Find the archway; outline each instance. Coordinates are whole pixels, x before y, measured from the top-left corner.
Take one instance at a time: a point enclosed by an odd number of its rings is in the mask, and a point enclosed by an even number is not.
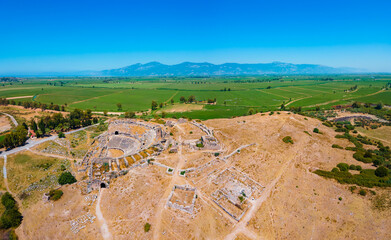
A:
[[[117,131],[115,131],[115,135],[118,135],[120,133]]]
[[[106,184],[102,182],[100,185],[101,188],[106,188]]]

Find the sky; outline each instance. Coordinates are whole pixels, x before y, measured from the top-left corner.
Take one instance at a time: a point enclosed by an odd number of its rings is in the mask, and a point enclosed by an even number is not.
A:
[[[0,0],[0,74],[15,74],[47,72],[63,72],[87,70],[101,70],[121,67],[136,63],[143,63],[157,61],[167,64],[176,64],[184,61],[220,63],[232,62],[245,63],[263,63],[276,61],[298,63],[320,64],[335,67],[353,67],[375,72],[391,72],[391,1],[387,0],[270,0],[168,0],[161,1],[147,0]]]

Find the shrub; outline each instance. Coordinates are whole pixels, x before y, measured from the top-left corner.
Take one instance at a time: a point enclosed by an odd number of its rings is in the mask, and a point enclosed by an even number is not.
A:
[[[78,181],[76,179],[70,172],[63,172],[60,176],[58,180],[59,184],[62,185],[68,184],[72,184]]]
[[[360,189],[359,194],[363,196],[366,196],[367,193],[366,190],[362,189]]]
[[[315,133],[319,133],[320,132],[318,128],[314,128],[313,131]]]
[[[386,167],[382,166],[378,167],[375,171],[375,175],[379,177],[384,177],[388,176],[388,169]]]
[[[63,191],[61,190],[50,190],[49,195],[49,200],[57,201],[58,200],[62,197],[63,193]]]
[[[339,183],[344,184],[354,184],[359,186],[371,188],[375,186],[380,187],[391,187],[391,181],[380,178],[375,175],[375,170],[373,169],[364,169],[358,174],[352,174],[348,171],[343,171],[333,172],[329,171],[319,170],[314,171],[315,174],[328,178],[336,179]]]
[[[343,149],[343,147],[337,144],[333,144],[332,147],[332,148]]]
[[[151,224],[147,222],[144,226],[144,230],[145,232],[149,232],[150,228],[151,228]]]
[[[65,138],[65,134],[61,131],[58,133],[58,137],[61,138]]]
[[[348,171],[349,167],[349,165],[345,163],[340,163],[338,165],[337,163],[337,167],[341,170],[339,171]]]
[[[11,240],[18,240],[18,237],[14,230],[15,229],[11,229],[9,232],[9,234],[8,239]]]
[[[361,171],[362,169],[363,168],[359,165],[356,165],[356,170]]]
[[[282,142],[289,143],[293,144],[293,141],[291,137],[289,136],[284,137],[282,140],[284,141]]]
[[[330,121],[326,121],[322,123],[323,125],[328,127],[332,127],[333,125]]]
[[[221,153],[217,152],[215,153],[214,154],[215,158],[216,157],[220,155],[220,154]]]
[[[17,227],[21,224],[23,217],[22,215],[17,208],[13,208],[9,209],[6,209],[4,213],[2,215],[0,219],[0,222],[1,228],[7,229],[13,227]]]
[[[200,142],[196,144],[196,147],[201,148],[205,147],[204,146],[202,142]]]
[[[331,172],[335,173],[339,172],[339,168],[334,167]]]
[[[349,189],[353,194],[354,192],[357,188],[356,186],[355,186],[350,186]]]
[[[62,171],[65,171],[66,169],[66,167],[62,164],[60,167],[61,172]]]
[[[304,133],[309,134],[307,135],[312,136],[308,131],[304,131]]]
[[[375,159],[374,161],[373,159],[373,165],[377,167],[377,166],[381,165],[381,161],[379,159]]]
[[[1,201],[5,208],[8,209],[14,208],[16,204],[16,202],[12,195],[8,192],[7,192],[3,194],[1,198]]]
[[[352,164],[352,165],[349,166],[349,169],[352,170],[356,170],[356,166]]]

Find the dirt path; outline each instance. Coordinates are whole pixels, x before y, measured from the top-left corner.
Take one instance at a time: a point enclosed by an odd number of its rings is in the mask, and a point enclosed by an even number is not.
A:
[[[109,231],[107,223],[101,211],[100,205],[102,193],[106,190],[103,188],[101,188],[98,196],[98,200],[96,204],[96,215],[98,220],[100,224],[100,228],[102,236],[105,239],[112,239],[112,236],[110,232]]]
[[[56,158],[66,159],[80,161],[83,159],[74,158],[70,156],[57,155],[57,154],[44,153],[36,150],[28,149],[26,150],[30,152],[31,152],[31,153],[43,156],[51,157]]]
[[[244,233],[245,235],[254,239],[264,239],[263,237],[259,236],[251,230],[247,229],[247,225],[248,223],[261,206],[263,202],[265,202],[271,194],[272,192],[275,188],[275,186],[279,181],[294,158],[296,157],[297,153],[295,153],[280,169],[277,174],[277,176],[271,183],[266,186],[262,195],[260,198],[254,201],[251,201],[252,205],[249,210],[235,227],[230,234],[228,234],[225,238],[225,240],[231,240],[235,239],[236,235],[239,233]]]
[[[108,115],[120,115],[126,113],[124,112],[107,112]],[[98,111],[94,111],[91,113],[96,114],[104,114],[104,112]]]
[[[173,174],[171,180],[158,204],[157,210],[156,211],[155,218],[154,222],[152,226],[153,230],[153,239],[160,239],[161,234],[162,232],[161,228],[162,218],[162,214],[165,208],[166,202],[177,179],[180,177],[178,173],[179,173],[179,169],[181,169],[182,168],[184,164],[184,160],[182,156],[182,145],[180,144],[178,149],[178,153],[179,159],[178,163],[176,166]],[[184,131],[178,126],[178,129],[182,132]],[[179,141],[180,142],[182,142],[180,136]]]
[[[9,117],[15,126],[16,128],[18,125],[18,123],[15,118],[11,115],[3,112],[2,114],[3,114]]]
[[[165,103],[167,103],[176,96],[179,92],[180,91],[176,91],[171,97],[164,102]]]
[[[17,195],[12,192],[9,187],[7,174],[7,170],[6,166],[7,162],[7,155],[5,155],[3,156],[4,160],[3,167],[3,172],[4,184],[6,188],[7,191],[12,195],[13,195],[18,204],[21,209],[22,206],[22,202],[18,199]]]
[[[31,98],[35,96],[33,95],[29,96],[21,96],[13,97],[5,98],[8,100],[16,99],[27,98]]]
[[[288,106],[293,103],[303,99],[310,98],[313,96],[307,96],[309,97],[305,97],[294,100],[286,104],[285,107]]]

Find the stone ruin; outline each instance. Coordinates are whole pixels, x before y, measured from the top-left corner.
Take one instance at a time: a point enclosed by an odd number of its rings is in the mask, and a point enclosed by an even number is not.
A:
[[[214,136],[206,135],[201,137],[201,140],[204,146],[204,149],[213,150],[219,150],[221,149],[220,145],[219,145],[217,140]]]
[[[130,169],[147,164],[148,159],[158,155],[167,148],[172,141],[171,137],[164,131],[160,124],[150,123],[128,119],[123,120],[114,120],[109,123],[108,131],[95,138],[96,145],[87,152],[81,163],[80,172],[86,172],[88,176],[88,180],[87,193],[102,188],[107,188],[111,179],[126,174]]]
[[[184,186],[178,185],[174,185],[174,186],[170,194],[168,199],[167,206],[171,208],[177,209],[190,214],[193,214],[196,198],[197,200],[196,188],[192,188],[191,186],[185,185]]]
[[[210,129],[205,125],[196,121],[192,121],[191,124],[201,129],[206,135],[201,136],[201,139],[197,139],[189,140],[184,141],[184,145],[188,145],[191,149],[198,150],[202,148],[202,149],[207,150],[218,150],[222,149],[218,141],[215,137],[213,133],[213,130]],[[204,147],[198,147],[201,143]]]
[[[75,234],[77,234],[81,229],[85,228],[88,222],[91,223],[93,223],[95,218],[96,218],[95,216],[89,213],[86,214],[81,216],[75,219],[70,221],[71,229],[71,231]]]
[[[213,181],[217,188],[212,194],[212,200],[227,213],[238,222],[245,213],[251,204],[248,200],[252,198],[254,199],[259,197],[264,187],[249,177],[245,174],[237,170],[233,167],[232,167],[221,172]]]

